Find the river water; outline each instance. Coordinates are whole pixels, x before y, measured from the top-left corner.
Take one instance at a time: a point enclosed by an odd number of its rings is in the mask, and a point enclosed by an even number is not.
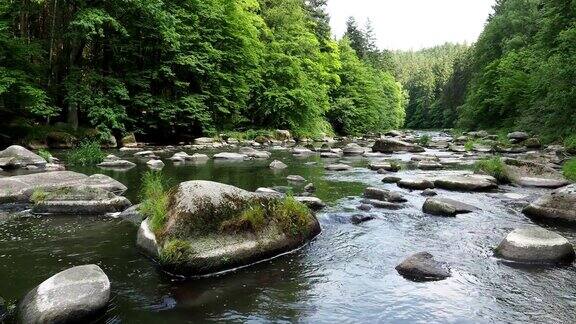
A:
[[[503,186],[493,193],[459,193],[436,190],[441,194],[481,207],[480,211],[452,218],[433,217],[420,212],[425,197],[380,181],[382,176],[366,168],[369,158],[347,158],[356,167],[351,171],[336,173],[324,171],[323,164],[335,162],[317,157],[297,158],[286,152],[275,151],[272,158],[284,161],[290,168],[279,172],[268,169],[270,161],[220,162],[209,161],[203,165],[174,166],[168,161],[163,173],[175,183],[195,179],[218,181],[250,190],[260,187],[289,186],[285,178],[289,174],[301,175],[317,187],[316,195],[327,203],[328,207],[317,215],[323,231],[311,244],[294,253],[220,276],[193,280],[183,280],[165,275],[135,247],[136,225],[119,219],[87,217],[11,217],[0,221],[0,296],[13,301],[50,276],[71,266],[92,263],[98,264],[110,278],[112,285],[112,301],[101,323],[198,323],[202,322],[347,323],[408,323],[453,322],[464,323],[523,322],[576,322],[576,276],[574,267],[520,268],[504,264],[492,256],[492,250],[510,230],[532,223],[520,213],[522,203],[517,199],[530,201],[543,191]],[[451,265],[453,276],[444,281],[419,283],[408,281],[397,274],[394,267],[409,255],[426,250]],[[407,208],[395,211],[373,209],[374,220],[358,225],[349,222],[366,186],[374,186],[401,191],[408,199]],[[112,176],[128,186],[127,197],[137,203],[140,177],[148,168],[140,162],[137,167],[126,172],[105,171],[97,168],[71,168],[87,174],[102,173]],[[403,177],[410,177],[467,172],[461,170],[421,171],[406,169],[398,174]],[[576,236],[571,229],[546,226],[575,242]],[[407,160],[410,155],[402,154],[394,157]],[[294,193],[303,189],[294,185]]]

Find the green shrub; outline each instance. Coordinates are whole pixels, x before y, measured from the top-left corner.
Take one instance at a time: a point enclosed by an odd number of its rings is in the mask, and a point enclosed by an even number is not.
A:
[[[139,209],[140,212],[149,219],[149,225],[152,231],[157,231],[162,228],[165,222],[169,201],[169,195],[167,182],[160,171],[148,171],[143,175],[140,193],[141,203]]]
[[[52,157],[52,155],[48,150],[44,149],[40,149],[37,153],[38,155],[47,161],[49,161]]]
[[[465,144],[464,147],[466,151],[469,151],[467,152],[473,151],[475,143],[476,142],[472,140],[468,140]]]
[[[74,165],[86,166],[91,165],[95,165],[102,162],[106,155],[102,150],[98,141],[85,141],[73,149],[68,153],[67,159],[69,164]]]
[[[506,169],[505,164],[500,157],[493,157],[493,158],[481,160],[475,163],[475,172],[482,172],[492,176],[497,179],[501,183],[509,183],[510,181],[509,175],[507,173]]]
[[[576,154],[576,135],[572,135],[564,140],[564,145],[567,151],[572,154]]]
[[[565,177],[571,181],[576,181],[576,158],[574,158],[564,163],[563,168],[563,173]]]
[[[399,163],[395,161],[391,161],[390,164],[391,167],[389,171],[392,172],[397,172],[401,170],[402,169],[402,165]]]
[[[429,135],[425,134],[418,138],[418,144],[421,146],[426,147],[430,144],[431,138]]]

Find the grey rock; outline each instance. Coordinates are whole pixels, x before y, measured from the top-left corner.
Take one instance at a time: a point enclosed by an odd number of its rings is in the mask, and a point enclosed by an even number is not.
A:
[[[437,196],[438,194],[437,192],[431,189],[426,189],[420,194],[423,196],[428,197]]]
[[[304,182],[307,180],[303,177],[298,175],[289,175],[285,178],[289,181],[294,182]]]
[[[539,227],[533,226],[524,228],[516,229],[507,235],[495,250],[496,255],[508,260],[523,263],[539,263],[544,264],[571,263],[574,259],[575,252],[573,246],[569,243],[567,239],[560,235]]]
[[[457,176],[453,176],[440,178],[434,181],[434,185],[438,188],[449,190],[464,191],[488,191],[494,189],[498,187],[496,179],[490,176],[480,175],[461,175]]]
[[[423,160],[423,161],[418,162],[417,167],[418,169],[425,170],[435,170],[443,168],[443,165],[440,163],[431,161],[427,161]]]
[[[408,279],[416,281],[425,281],[442,280],[451,276],[451,272],[449,266],[444,262],[436,261],[430,253],[426,252],[420,252],[409,257],[396,267],[399,274]]]
[[[194,140],[194,144],[199,145],[207,145],[215,143],[213,138],[205,137],[200,137],[202,138],[197,138]]]
[[[371,220],[375,219],[375,217],[371,215],[367,215],[355,214],[357,215],[353,215],[350,220],[352,224],[357,225]]]
[[[387,176],[382,179],[383,184],[384,183],[396,183],[400,181],[401,179],[400,177],[394,176]]]
[[[330,165],[326,165],[324,168],[329,171],[348,171],[352,169],[352,167],[348,165],[344,164],[328,164]]]
[[[455,217],[457,214],[468,213],[472,212],[478,209],[477,207],[448,198],[442,197],[433,197],[426,200],[423,206],[423,212],[434,215],[441,216]]]
[[[539,198],[523,209],[523,213],[529,217],[537,220],[558,221],[571,223],[576,222],[576,184],[557,189],[550,193],[548,193]]]
[[[112,160],[108,161],[104,161],[96,166],[106,169],[130,169],[136,166],[136,164],[132,162],[125,160]]]
[[[357,209],[364,211],[369,211],[371,210],[373,206],[369,204],[362,204],[358,206]]]
[[[103,215],[109,213],[114,213],[123,211],[132,205],[127,198],[121,196],[117,196],[113,193],[99,188],[78,187],[69,187],[53,188],[42,192],[41,197],[37,194],[32,197],[37,199],[32,209],[32,213],[37,214],[48,214],[65,215],[69,214],[80,215]]]
[[[349,156],[354,156],[361,155],[367,150],[355,143],[348,143],[343,149],[343,154]]]
[[[397,210],[401,209],[405,207],[403,204],[392,202],[385,201],[374,199],[370,199],[366,198],[361,201],[363,204],[367,204],[379,209]]]
[[[227,160],[238,161],[242,161],[248,158],[247,156],[243,154],[226,152],[222,152],[214,155],[213,158],[219,160]]]
[[[397,185],[398,187],[413,190],[421,190],[430,189],[434,188],[434,184],[430,181],[425,179],[403,179],[399,181],[398,180]]]
[[[43,167],[47,162],[45,159],[23,147],[18,145],[13,145],[0,152],[0,167],[6,169],[22,167],[30,165],[38,166]]]
[[[282,169],[286,169],[288,166],[284,163],[280,161],[276,160],[275,160],[268,166],[272,169],[278,170]]]
[[[32,194],[37,190],[49,190],[53,188],[67,187],[83,187],[98,188],[118,194],[121,194],[127,190],[126,186],[108,176],[96,174],[89,177],[83,174],[70,171],[57,171],[0,178],[0,203],[21,202],[19,203],[29,202]]]
[[[508,139],[513,140],[519,141],[523,141],[529,138],[529,136],[527,133],[523,132],[518,132],[512,132],[507,135]]]
[[[56,274],[40,284],[26,295],[19,305],[19,315],[21,323],[75,323],[90,322],[105,311],[110,297],[110,280],[98,265],[84,265],[71,268]]]
[[[296,196],[298,197],[294,197],[297,201],[302,203],[312,210],[317,211],[322,209],[326,207],[326,204],[320,199],[316,197],[308,196]]]
[[[399,192],[391,191],[386,189],[371,187],[367,187],[364,192],[364,196],[365,198],[391,202],[396,203],[401,203],[407,201]]]
[[[413,144],[403,141],[395,139],[387,138],[383,138],[381,139],[377,139],[375,143],[371,149],[375,152],[388,153],[392,153],[402,151],[417,153],[424,152],[425,149],[417,145]]]
[[[316,191],[316,187],[315,186],[313,183],[309,183],[304,187],[304,191],[309,192],[311,193]]]

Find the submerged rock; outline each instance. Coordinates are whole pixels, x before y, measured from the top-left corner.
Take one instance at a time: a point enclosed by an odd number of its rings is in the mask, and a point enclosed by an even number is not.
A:
[[[330,165],[326,165],[324,168],[329,171],[347,171],[352,169],[352,167],[348,165],[344,164],[328,164]]]
[[[436,261],[430,253],[426,252],[420,252],[407,258],[395,268],[399,274],[408,279],[416,281],[427,281],[442,280],[451,276],[451,272],[447,263]]]
[[[399,178],[401,177],[393,176],[387,176],[382,179],[383,184],[384,183],[396,183],[403,179]]]
[[[23,147],[18,145],[13,145],[0,152],[0,167],[6,169],[10,169],[23,167],[28,166],[34,166],[43,167],[47,162],[45,159]]]
[[[82,323],[90,322],[105,311],[110,297],[110,280],[98,265],[84,265],[71,268],[56,274],[43,282],[27,294],[19,304],[19,315],[21,323]]]
[[[517,229],[508,234],[496,249],[494,253],[498,256],[508,260],[523,263],[537,263],[546,264],[571,263],[574,259],[575,254],[573,246],[569,243],[567,239],[560,235],[540,227],[533,226],[524,228]]]
[[[478,209],[477,207],[448,198],[442,197],[433,197],[426,200],[423,206],[423,212],[434,215],[441,216],[446,216],[453,217],[459,214],[472,212]]]
[[[350,220],[352,224],[356,225],[372,220],[376,219],[375,218],[373,215],[369,215],[355,214],[357,215],[353,215]]]
[[[213,158],[219,160],[225,160],[242,161],[246,159],[248,157],[244,154],[234,153],[227,152],[223,152],[214,155]]]
[[[534,219],[551,221],[576,222],[576,183],[568,186],[558,189],[541,197],[523,209],[523,213],[529,217]]]
[[[391,172],[398,172],[401,168],[399,164],[382,161],[380,162],[373,162],[369,164],[368,168],[372,170],[378,171],[379,170],[383,170]]]
[[[105,161],[97,165],[99,167],[106,169],[130,169],[136,166],[136,164],[132,162],[125,160],[108,160],[110,161]]]
[[[117,196],[113,193],[99,188],[85,187],[63,187],[34,193],[32,197],[34,201],[34,205],[32,209],[32,213],[39,214],[50,214],[63,215],[67,214],[82,215],[103,215],[109,213],[121,212],[131,206],[130,201],[126,198],[121,196]]]
[[[496,179],[494,177],[482,175],[460,175],[456,176],[452,176],[440,178],[434,181],[434,185],[438,188],[449,190],[464,191],[488,191],[494,189],[498,187]]]
[[[367,204],[379,209],[397,210],[405,207],[404,205],[399,203],[393,202],[384,201],[376,199],[370,199],[366,198],[361,201],[363,204]]]
[[[401,151],[405,151],[415,153],[425,152],[425,149],[417,145],[406,142],[400,140],[389,138],[380,138],[382,139],[377,139],[375,143],[371,149],[375,152],[388,153],[392,153]]]
[[[14,202],[25,203],[30,201],[30,198],[35,191],[42,190],[49,190],[53,188],[68,187],[83,187],[98,188],[118,194],[122,194],[128,188],[119,182],[107,176],[98,174],[89,177],[83,174],[70,171],[57,171],[50,172],[0,178],[0,203],[7,203]]]
[[[268,166],[272,169],[278,170],[282,169],[286,169],[288,166],[284,163],[280,161],[276,160],[275,160]]]
[[[294,182],[305,182],[306,180],[305,178],[299,175],[289,175],[285,178],[289,181]]]
[[[147,252],[158,258],[164,268],[173,273],[193,276],[210,274],[249,265],[255,262],[274,257],[302,246],[320,232],[320,226],[314,215],[304,206],[290,198],[281,198],[253,193],[228,185],[207,181],[189,181],[180,184],[171,195],[171,202],[163,222],[147,220],[142,222],[137,239],[137,244]],[[151,228],[152,223],[156,223],[157,228]],[[159,238],[155,233],[163,233]]]

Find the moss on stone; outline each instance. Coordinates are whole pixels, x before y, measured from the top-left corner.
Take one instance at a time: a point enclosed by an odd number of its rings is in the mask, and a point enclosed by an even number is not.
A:
[[[173,239],[166,242],[163,247],[162,251],[160,255],[160,262],[163,264],[178,264],[185,263],[192,258],[194,253],[190,242],[183,240],[177,239]]]

